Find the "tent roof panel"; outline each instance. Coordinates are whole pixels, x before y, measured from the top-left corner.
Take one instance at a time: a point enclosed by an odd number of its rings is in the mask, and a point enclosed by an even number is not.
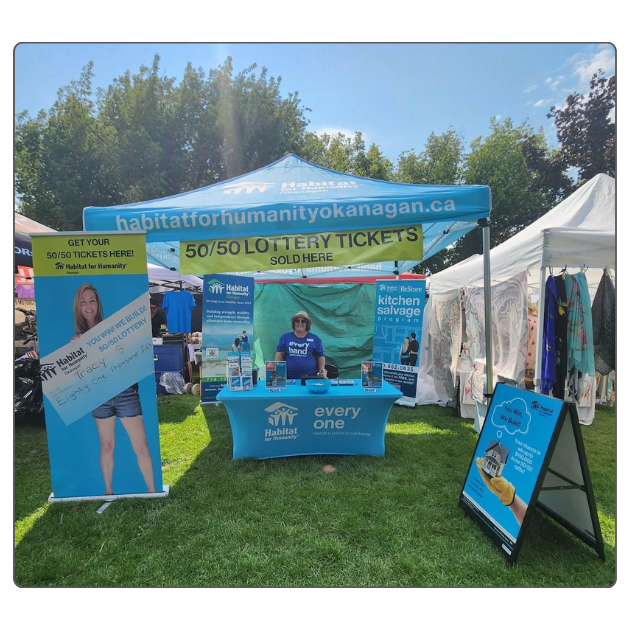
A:
[[[250,173],[199,189],[160,199],[111,207],[89,207],[84,209],[84,226],[87,231],[95,231],[145,229],[148,242],[178,241],[286,234],[315,233],[328,231],[379,228],[393,228],[405,225],[427,223],[453,224],[462,221],[473,221],[489,216],[491,205],[490,189],[486,186],[425,186],[370,179],[330,170],[310,163],[290,153],[276,162]]]
[[[567,266],[615,267],[615,214],[616,210],[615,179],[603,174],[599,174],[587,182],[571,195],[539,219],[506,241],[491,250],[490,255],[491,276],[493,281],[504,280],[524,270],[529,271],[528,284],[538,287],[540,267],[551,265],[560,267]],[[431,292],[437,293],[469,285],[481,285],[483,281],[483,261],[480,255],[431,276],[428,281]]]

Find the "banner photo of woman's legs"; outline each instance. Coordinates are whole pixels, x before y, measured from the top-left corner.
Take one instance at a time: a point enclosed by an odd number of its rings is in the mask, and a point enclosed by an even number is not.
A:
[[[42,381],[53,494],[55,499],[163,492],[146,256],[145,234],[71,232],[33,236],[33,250]]]

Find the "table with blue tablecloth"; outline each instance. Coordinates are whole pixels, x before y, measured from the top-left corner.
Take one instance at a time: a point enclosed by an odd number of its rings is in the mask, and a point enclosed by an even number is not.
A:
[[[402,396],[401,392],[387,382],[383,382],[382,388],[375,391],[363,391],[360,380],[353,380],[351,385],[334,385],[324,394],[314,394],[297,382],[277,391],[268,390],[262,380],[251,391],[231,391],[226,384],[216,398],[225,405],[231,426],[233,438],[233,459],[251,458],[262,459],[303,455],[327,454],[383,456],[385,451],[385,427],[393,403]]]

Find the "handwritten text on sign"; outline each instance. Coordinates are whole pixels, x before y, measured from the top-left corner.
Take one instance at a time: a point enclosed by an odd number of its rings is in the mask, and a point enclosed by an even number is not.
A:
[[[153,372],[154,364],[149,309],[149,296],[145,293],[79,337],[41,359],[43,392],[67,425],[82,417],[104,402]]]

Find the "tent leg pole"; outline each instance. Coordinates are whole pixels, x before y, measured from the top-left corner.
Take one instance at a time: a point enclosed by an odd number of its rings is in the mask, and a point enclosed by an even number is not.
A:
[[[485,327],[486,355],[486,394],[491,397],[493,393],[493,357],[492,334],[492,307],[491,294],[490,241],[490,223],[488,219],[480,219],[478,224],[482,226],[483,249],[484,283]]]

